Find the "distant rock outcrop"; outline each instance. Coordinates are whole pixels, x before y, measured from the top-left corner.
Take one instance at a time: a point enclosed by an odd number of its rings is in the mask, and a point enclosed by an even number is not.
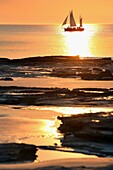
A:
[[[44,56],[24,58],[18,59],[14,59],[0,58],[0,77],[16,77],[29,78],[34,77],[34,78],[42,76],[54,77],[69,78],[80,78],[84,80],[113,80],[113,63],[112,58],[86,58],[82,58],[82,59],[78,56],[64,56],[58,55],[60,56]]]

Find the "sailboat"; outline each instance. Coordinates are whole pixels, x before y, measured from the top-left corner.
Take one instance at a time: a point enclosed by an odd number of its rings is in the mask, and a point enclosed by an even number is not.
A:
[[[82,19],[81,15],[79,21],[80,23],[79,28],[76,23],[73,15],[73,10],[72,12],[71,10],[70,15],[67,16],[64,21],[62,25],[63,26],[67,24],[68,18],[70,18],[70,23],[67,28],[66,26],[64,29],[64,31],[71,31],[69,32],[74,31],[84,31],[84,29],[82,25]]]

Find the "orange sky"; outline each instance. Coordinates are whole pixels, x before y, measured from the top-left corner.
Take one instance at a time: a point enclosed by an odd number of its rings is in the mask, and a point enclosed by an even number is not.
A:
[[[68,12],[72,9],[73,9],[75,15],[76,15],[77,20],[80,14],[84,17],[83,18],[85,23],[113,23],[113,0],[0,0],[0,23],[13,23],[17,24],[19,23],[23,24],[23,23],[27,24],[28,23],[39,24],[58,23],[62,23]]]

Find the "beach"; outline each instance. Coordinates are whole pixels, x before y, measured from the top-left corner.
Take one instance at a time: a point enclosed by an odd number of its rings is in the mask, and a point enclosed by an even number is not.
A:
[[[113,168],[113,159],[109,158],[78,158],[74,159],[62,159],[58,160],[60,159],[53,161],[47,161],[36,164],[38,163],[34,163],[21,164],[17,165],[19,164],[14,165],[16,164],[11,165],[13,164],[7,165],[1,165],[0,168],[2,170],[11,170],[9,169],[19,170],[23,169],[24,170],[26,169],[31,170],[37,170],[35,169],[44,170],[66,170],[64,169],[69,170],[90,170],[88,169],[93,170],[112,170]]]

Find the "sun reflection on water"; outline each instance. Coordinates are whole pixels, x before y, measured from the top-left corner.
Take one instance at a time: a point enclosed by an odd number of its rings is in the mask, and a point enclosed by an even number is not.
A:
[[[82,57],[86,57],[93,56],[94,44],[93,40],[95,35],[96,35],[96,33],[100,31],[100,28],[96,25],[89,25],[87,24],[83,27],[85,27],[85,31],[81,32],[62,32],[63,40],[64,38],[63,45],[67,48],[65,49],[67,53],[67,54],[72,55],[80,55]]]
[[[44,130],[47,132],[51,132],[52,136],[54,134],[55,137],[58,137],[58,134],[55,126],[55,122],[51,120],[47,120],[45,123]]]
[[[60,113],[64,115],[72,115],[76,114],[74,115],[79,114],[91,113],[102,112],[108,112],[113,111],[113,108],[108,107],[110,108],[104,107],[36,107],[33,109],[40,110],[47,110],[54,111]],[[51,126],[51,123],[50,124]]]

